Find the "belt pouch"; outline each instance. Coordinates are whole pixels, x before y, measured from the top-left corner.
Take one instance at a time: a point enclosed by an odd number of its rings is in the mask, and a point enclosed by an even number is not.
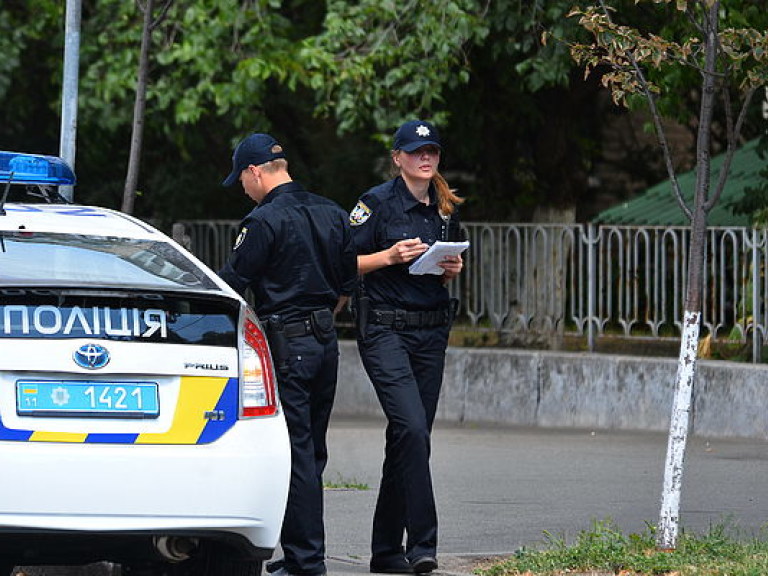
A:
[[[330,310],[324,309],[313,311],[310,315],[310,322],[313,333],[318,341],[322,343],[327,343],[332,339],[335,333],[333,315]]]

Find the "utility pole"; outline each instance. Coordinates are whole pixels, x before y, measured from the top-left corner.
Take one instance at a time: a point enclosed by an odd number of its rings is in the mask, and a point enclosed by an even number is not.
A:
[[[76,150],[78,89],[81,16],[81,0],[66,0],[66,18],[61,112],[60,155],[63,159],[74,171]],[[59,191],[66,200],[73,201],[73,186],[60,186]]]

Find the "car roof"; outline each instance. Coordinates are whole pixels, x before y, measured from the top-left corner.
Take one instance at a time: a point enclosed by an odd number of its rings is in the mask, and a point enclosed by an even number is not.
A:
[[[164,235],[140,220],[124,213],[101,207],[70,204],[41,204],[9,203],[4,205],[5,214],[0,216],[0,231],[18,231],[75,234],[142,239],[165,240]]]

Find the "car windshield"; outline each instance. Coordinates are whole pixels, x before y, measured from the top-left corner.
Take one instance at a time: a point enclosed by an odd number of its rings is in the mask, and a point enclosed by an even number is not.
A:
[[[210,290],[218,287],[197,265],[168,243],[151,240],[85,235],[15,231],[0,231],[0,284],[11,285],[26,284],[112,286],[166,289],[179,288]]]

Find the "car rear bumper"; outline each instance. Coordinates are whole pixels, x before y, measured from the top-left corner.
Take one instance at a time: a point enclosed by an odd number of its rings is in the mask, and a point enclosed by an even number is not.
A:
[[[214,443],[201,445],[115,445],[33,442],[0,442],[0,458],[4,472],[0,477],[0,532],[35,531],[68,531],[102,533],[117,532],[170,533],[175,531],[225,533],[242,536],[257,549],[273,549],[278,541],[284,513],[290,474],[290,450],[284,419],[281,415],[240,421]]]

